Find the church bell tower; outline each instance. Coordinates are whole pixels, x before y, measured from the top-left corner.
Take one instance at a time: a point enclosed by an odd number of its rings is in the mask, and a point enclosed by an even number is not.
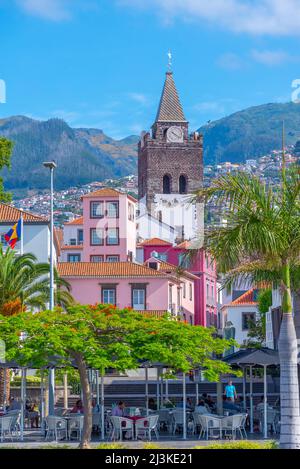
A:
[[[197,208],[189,202],[191,194],[202,186],[203,176],[203,138],[196,132],[189,135],[189,124],[185,117],[176,87],[172,71],[167,71],[166,76],[156,118],[151,133],[142,133],[138,151],[138,168],[140,212],[147,212],[162,222],[174,227],[177,239],[192,239],[203,224],[203,213],[197,213]]]

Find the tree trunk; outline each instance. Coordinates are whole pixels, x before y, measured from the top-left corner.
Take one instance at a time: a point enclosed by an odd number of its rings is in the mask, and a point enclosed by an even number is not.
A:
[[[6,403],[7,405],[10,395],[10,370],[5,368],[0,368],[0,405],[3,406],[4,404],[4,396],[6,399]],[[5,384],[6,386],[6,391],[4,388]]]
[[[300,449],[300,429],[299,398],[298,371],[297,361],[298,351],[296,333],[292,311],[292,305],[290,285],[290,278],[289,265],[283,266],[283,276],[284,290],[282,303],[283,315],[280,331],[278,346],[280,362],[280,391],[281,413],[280,438],[280,445],[281,449]]]
[[[79,447],[81,449],[90,449],[90,444],[92,429],[92,415],[91,394],[89,382],[88,378],[87,369],[82,355],[77,352],[74,356],[76,364],[79,372],[82,391],[83,402],[84,412],[84,422],[81,440]]]

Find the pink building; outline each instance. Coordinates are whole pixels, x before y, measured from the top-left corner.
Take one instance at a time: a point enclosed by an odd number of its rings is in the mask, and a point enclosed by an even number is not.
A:
[[[98,303],[113,304],[120,308],[131,307],[135,310],[156,315],[160,315],[168,311],[174,315],[194,324],[194,276],[187,272],[179,275],[173,265],[162,263],[156,259],[149,259],[148,266],[130,262],[97,263],[85,262],[59,263],[57,267],[60,275],[70,283],[73,297],[81,304],[94,304]]]
[[[191,245],[186,241],[178,245],[174,245],[158,238],[153,238],[140,243],[137,247],[137,258],[140,262],[144,262],[153,257],[160,260],[174,265],[183,267],[195,276],[195,325],[212,326],[217,327],[217,279],[216,266],[206,254],[204,250],[201,250],[192,261],[188,262],[186,256]]]
[[[105,188],[88,194],[82,197],[83,203],[83,216],[64,225],[64,244],[61,250],[61,260],[65,262],[123,262],[135,260],[136,250],[136,223],[135,219],[136,205],[136,200],[131,196],[110,188]]]

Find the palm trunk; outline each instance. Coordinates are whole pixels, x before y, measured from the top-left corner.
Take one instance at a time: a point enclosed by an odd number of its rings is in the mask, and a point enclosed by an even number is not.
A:
[[[82,391],[83,402],[84,412],[84,421],[82,435],[79,447],[81,449],[90,449],[90,444],[92,429],[92,416],[91,395],[86,366],[82,356],[80,353],[76,353],[74,356],[76,364],[79,372]]]
[[[290,275],[289,264],[283,265],[283,276],[284,290],[282,303],[283,315],[278,345],[280,362],[280,387],[281,419],[280,444],[281,449],[300,449],[300,429],[299,398],[298,371],[297,361],[298,351],[296,333],[292,311],[292,303],[290,285]]]

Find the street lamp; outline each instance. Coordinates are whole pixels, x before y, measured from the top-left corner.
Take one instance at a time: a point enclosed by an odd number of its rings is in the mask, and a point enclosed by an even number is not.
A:
[[[53,229],[53,187],[54,171],[57,167],[56,163],[53,161],[49,162],[44,162],[42,165],[50,170],[50,298],[49,305],[51,312],[54,308],[54,267],[53,244],[54,236]],[[49,373],[49,390],[48,413],[50,415],[54,415],[55,393],[55,372],[54,368],[50,368]]]

